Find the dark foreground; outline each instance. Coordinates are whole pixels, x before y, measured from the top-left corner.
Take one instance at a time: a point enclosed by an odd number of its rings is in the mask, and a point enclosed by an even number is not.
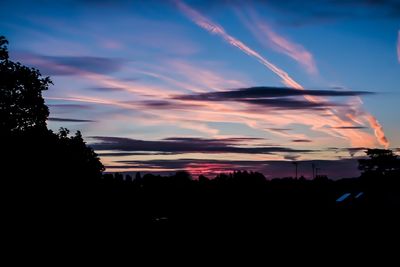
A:
[[[62,262],[82,254],[86,257],[93,254],[95,259],[111,257],[113,266],[116,260],[127,257],[133,263],[144,257],[147,263],[184,261],[185,256],[196,262],[208,261],[213,254],[226,264],[240,257],[247,265],[253,260],[268,262],[278,259],[280,263],[318,261],[321,256],[324,263],[349,257],[365,260],[368,253],[366,249],[374,250],[380,248],[392,255],[397,255],[399,199],[398,188],[377,183],[372,187],[367,179],[347,179],[335,182],[325,179],[317,179],[312,181],[288,179],[268,181],[257,174],[240,173],[232,176],[222,176],[213,180],[201,179],[195,182],[180,174],[168,178],[149,175],[134,181],[126,181],[108,176],[96,181],[81,183],[79,187],[74,183],[57,183],[42,185],[25,183],[16,187],[1,188],[7,197],[5,216],[3,220],[8,238],[8,246],[26,255],[25,249],[41,259],[52,255]],[[340,202],[335,201],[345,193],[351,193],[349,197]]]
[[[119,225],[117,230],[129,230],[134,225],[159,228],[178,227],[199,227],[204,228],[235,227],[266,228],[267,226],[283,228],[287,231],[297,231],[303,227],[313,229],[324,225],[331,227],[351,227],[361,225],[365,225],[372,221],[378,221],[390,224],[391,218],[400,211],[400,195],[397,179],[373,179],[368,177],[333,181],[321,177],[313,180],[291,179],[275,179],[269,182],[259,173],[238,172],[228,175],[220,175],[212,180],[202,177],[198,180],[191,180],[187,174],[183,172],[167,177],[148,175],[134,179],[120,175],[105,175],[101,178],[92,180],[76,179],[56,181],[35,179],[31,181],[24,179],[6,184],[3,189],[10,212],[34,222],[48,217],[55,220],[60,219],[60,224],[71,220],[71,226],[85,227],[84,222],[94,223],[93,227],[109,224]]]

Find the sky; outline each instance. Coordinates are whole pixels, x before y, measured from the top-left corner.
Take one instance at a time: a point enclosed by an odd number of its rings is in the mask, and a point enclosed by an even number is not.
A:
[[[238,170],[261,171],[267,178],[294,176],[294,161],[298,162],[298,174],[311,177],[312,165],[317,166],[319,173],[333,178],[358,176],[357,161],[367,147],[388,148],[399,151],[400,143],[399,102],[400,66],[400,1],[389,0],[377,1],[358,0],[280,1],[276,0],[230,1],[171,0],[161,1],[96,0],[24,1],[1,0],[0,34],[8,38],[11,59],[40,70],[43,75],[50,76],[54,85],[43,94],[50,111],[48,125],[53,131],[65,126],[72,131],[80,130],[88,143],[99,155],[107,171],[167,173],[185,169],[195,176]]]

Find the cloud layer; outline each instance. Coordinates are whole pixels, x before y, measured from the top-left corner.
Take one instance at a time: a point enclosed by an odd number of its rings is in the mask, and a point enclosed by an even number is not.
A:
[[[325,90],[297,90],[293,88],[281,87],[252,87],[248,88],[243,88],[234,90],[187,95],[174,96],[174,99],[196,101],[237,101],[267,107],[285,109],[322,109],[335,106],[339,106],[341,105],[329,102],[314,102],[306,100],[303,98],[290,98],[288,97],[311,96],[328,96],[332,97],[339,96],[355,96],[373,94],[372,92],[360,91],[347,91]]]
[[[215,139],[193,138],[185,138],[181,137],[171,138],[167,138],[162,140],[152,141],[140,140],[128,138],[101,136],[92,136],[91,138],[97,141],[90,145],[96,150],[99,151],[105,150],[110,151],[125,151],[134,152],[139,151],[162,152],[179,154],[184,153],[223,153],[256,154],[292,153],[306,153],[313,152],[312,150],[302,149],[295,149],[277,146],[245,146],[247,141],[254,140],[253,138],[233,138]]]
[[[24,52],[26,53],[17,53],[17,58],[25,63],[25,64],[30,65],[40,70],[44,75],[78,75],[86,72],[102,74],[108,74],[116,72],[122,69],[125,61],[120,59],[103,57],[85,56],[48,56]]]
[[[50,117],[49,116],[48,121],[61,122],[96,122],[93,120],[78,119],[68,118],[51,117]]]
[[[249,56],[257,60],[261,64],[281,78],[281,82],[285,85],[300,90],[304,90],[305,88],[291,77],[288,73],[279,67],[238,39],[227,33],[223,27],[215,23],[180,0],[176,0],[175,3],[180,11],[197,25],[211,34],[221,37],[225,42],[238,49]],[[385,147],[389,147],[389,142],[385,135],[383,128],[375,117],[363,111],[355,110],[355,112],[346,112],[346,119],[342,116],[334,109],[331,108],[327,110],[327,114],[333,118],[333,121],[325,122],[331,126],[334,126],[339,123],[345,126],[350,126],[347,118],[349,118],[355,122],[359,122],[361,119],[368,122],[373,129],[378,142]],[[351,133],[338,133],[345,136],[354,144],[359,142],[360,134],[354,131]],[[318,105],[325,100],[314,96],[303,96],[308,101]],[[362,116],[358,116],[359,113]]]
[[[223,99],[231,99],[260,98],[282,97],[295,96],[325,96],[329,97],[342,96],[353,96],[368,95],[375,94],[372,92],[365,91],[325,90],[296,90],[295,88],[283,87],[276,87],[261,86],[257,87],[242,88],[233,90],[218,92],[212,92],[208,93],[198,94],[194,96],[183,96],[179,99],[194,99],[194,100],[198,98],[206,100]]]

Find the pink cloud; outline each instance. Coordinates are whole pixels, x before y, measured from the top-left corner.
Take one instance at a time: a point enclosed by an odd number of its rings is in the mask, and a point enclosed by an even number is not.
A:
[[[387,139],[383,130],[383,128],[375,117],[369,114],[366,114],[366,118],[367,118],[371,126],[374,130],[375,131],[375,135],[378,139],[379,143],[387,148],[389,147],[389,143]]]

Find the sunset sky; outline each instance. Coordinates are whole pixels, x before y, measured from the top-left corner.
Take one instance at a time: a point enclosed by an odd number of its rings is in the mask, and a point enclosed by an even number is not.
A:
[[[310,177],[312,163],[331,178],[358,176],[356,160],[367,147],[389,148],[398,151],[400,146],[399,92],[400,76],[400,1],[327,0],[313,1],[255,1],[173,1],[84,0],[36,1],[1,0],[0,34],[8,38],[11,58],[26,65],[38,68],[42,74],[51,76],[54,84],[44,95],[51,112],[48,124],[51,129],[66,127],[72,131],[81,130],[87,142],[94,148],[109,171],[171,172],[184,169],[193,173],[210,175],[223,171],[245,169],[263,172],[268,177],[294,176],[293,160],[299,162],[299,175]]]

